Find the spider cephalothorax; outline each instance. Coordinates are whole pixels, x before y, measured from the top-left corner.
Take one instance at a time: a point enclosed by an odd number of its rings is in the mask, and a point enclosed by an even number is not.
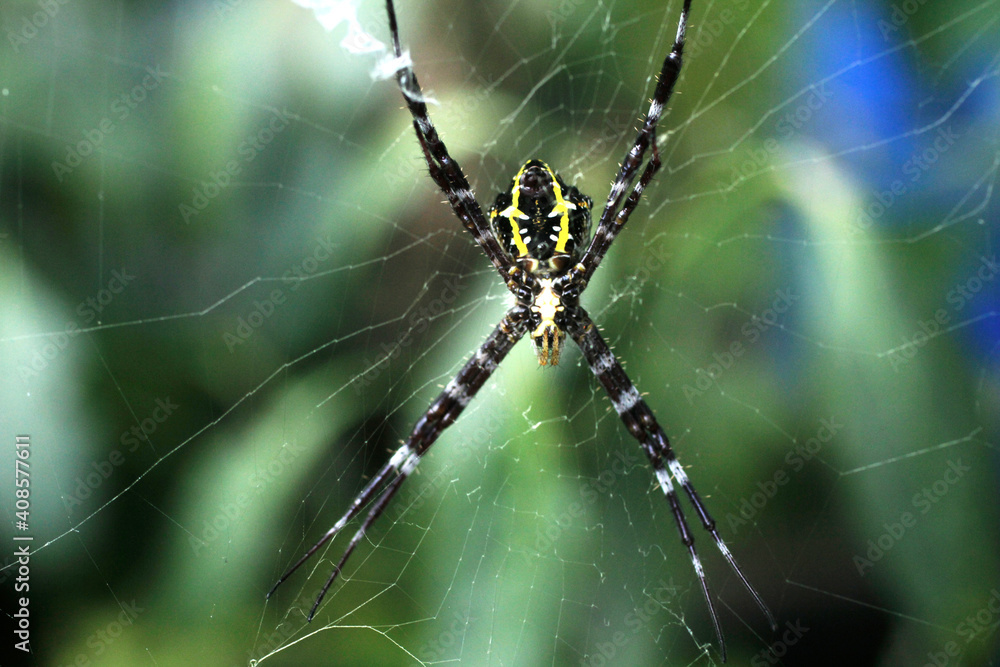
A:
[[[676,39],[663,64],[647,115],[612,184],[595,233],[590,237],[591,199],[565,183],[550,167],[535,159],[524,163],[505,192],[500,192],[486,217],[459,165],[448,152],[428,114],[427,105],[408,58],[403,56],[393,2],[386,0],[397,81],[413,119],[413,126],[431,177],[448,199],[451,208],[495,267],[516,300],[512,308],[415,425],[409,437],[354,500],[347,512],[278,580],[269,594],[370,504],[368,513],[317,597],[308,617],[311,621],[323,597],[369,529],[442,432],[453,423],[514,346],[526,334],[530,333],[541,365],[557,364],[565,335],[571,336],[630,434],[639,441],[653,468],[657,484],[665,495],[700,584],[725,661],[725,644],[704,571],[675,487],[683,489],[705,530],[776,630],[774,619],[735,561],[653,413],[628,376],[578,299],[660,166],[655,129],[680,73],[690,1],[684,0]]]
[[[570,294],[564,299],[565,280],[555,281],[579,260],[586,242],[590,240],[590,229],[592,200],[573,186],[569,186],[544,161],[528,160],[513,178],[508,191],[499,193],[489,212],[491,228],[504,249],[517,266],[511,278],[521,289],[516,294],[520,304],[528,308],[529,327],[537,352],[540,365],[557,364],[565,334],[561,321],[567,306],[572,306]]]

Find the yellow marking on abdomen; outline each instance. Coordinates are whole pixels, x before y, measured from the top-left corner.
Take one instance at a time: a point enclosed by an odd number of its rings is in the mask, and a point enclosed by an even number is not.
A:
[[[575,207],[572,203],[566,202],[562,195],[561,188],[553,173],[546,167],[552,177],[553,185],[553,191],[557,201],[555,209],[557,211],[561,210],[560,223],[560,229],[556,245],[555,252],[560,253],[565,253],[567,244],[569,237],[569,210],[570,206]]]
[[[512,237],[518,252],[518,258],[524,257],[528,255],[528,249],[521,235],[519,225],[515,219],[516,215],[519,219],[528,217],[518,208],[520,188],[520,178],[527,165],[527,161],[521,168],[513,179],[512,198],[512,205],[499,214],[507,218],[511,226],[512,233]]]

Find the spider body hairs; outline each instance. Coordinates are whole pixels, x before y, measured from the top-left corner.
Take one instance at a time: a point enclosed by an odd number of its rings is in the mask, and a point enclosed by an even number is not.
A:
[[[366,508],[368,512],[327,580],[308,615],[310,622],[326,593],[361,540],[441,433],[453,423],[517,342],[527,334],[533,340],[540,365],[557,365],[566,335],[575,342],[629,433],[637,440],[650,461],[657,485],[666,497],[705,598],[723,661],[727,658],[724,638],[693,536],[678,497],[677,485],[684,491],[702,525],[775,630],[776,622],[760,595],[749,582],[717,530],[716,524],[677,458],[663,429],[578,300],[618,233],[623,228],[661,164],[656,141],[656,127],[680,74],[690,0],[684,0],[675,41],[664,61],[647,115],[614,180],[594,234],[590,236],[592,200],[564,180],[544,162],[533,159],[525,162],[485,216],[459,164],[448,153],[431,120],[412,66],[405,63],[396,70],[396,79],[413,119],[413,127],[432,179],[446,196],[450,207],[497,270],[516,301],[490,335],[417,422],[409,437],[356,497],[345,514],[274,584],[267,598],[307,560]],[[386,2],[395,58],[404,63],[393,0]]]

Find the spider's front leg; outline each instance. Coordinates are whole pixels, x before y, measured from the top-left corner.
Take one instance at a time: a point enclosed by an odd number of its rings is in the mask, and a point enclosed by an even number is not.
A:
[[[409,438],[394,454],[388,462],[354,500],[345,514],[325,533],[323,537],[283,574],[268,593],[267,598],[318,550],[338,533],[370,503],[374,503],[320,592],[308,616],[311,621],[327,591],[334,582],[353,551],[434,442],[457,418],[512,348],[526,332],[529,311],[523,306],[517,304],[505,316],[479,349],[450,382],[414,427]]]
[[[386,4],[394,55],[399,64],[396,74],[397,83],[413,119],[413,127],[422,151],[431,178],[446,196],[452,210],[506,282],[513,263],[511,259],[503,250],[492,233],[488,222],[459,163],[451,156],[439,135],[430,117],[424,95],[412,66],[403,56],[393,0],[386,0]]]
[[[716,524],[677,458],[664,431],[590,318],[583,308],[578,307],[572,312],[568,332],[580,348],[592,371],[606,391],[614,408],[632,436],[638,440],[650,461],[658,483],[668,500],[684,545],[687,549],[704,595],[719,642],[723,662],[726,658],[725,642],[709,589],[703,567],[694,545],[694,539],[675,491],[674,481],[683,488],[694,508],[705,530],[709,532],[720,551],[767,618],[773,630],[778,628],[773,616],[761,597],[749,582],[717,530]]]
[[[575,278],[586,285],[602,261],[609,248],[637,205],[644,191],[660,167],[660,162],[656,141],[656,128],[666,106],[671,98],[682,67],[688,17],[692,0],[684,0],[674,44],[664,60],[646,118],[625,158],[622,162],[617,176],[611,187],[605,207],[592,240],[580,262],[572,270]],[[642,166],[646,150],[651,148],[652,155],[636,184],[626,199],[625,194]]]

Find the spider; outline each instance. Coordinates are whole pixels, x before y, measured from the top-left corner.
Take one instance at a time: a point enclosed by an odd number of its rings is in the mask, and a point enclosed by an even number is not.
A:
[[[743,573],[674,452],[662,428],[578,299],[661,165],[656,140],[657,124],[680,74],[690,0],[684,0],[674,44],[664,61],[647,115],[614,180],[595,233],[590,237],[592,200],[565,181],[543,161],[532,159],[523,164],[485,216],[459,164],[450,156],[428,114],[425,99],[409,61],[402,53],[393,0],[386,2],[399,88],[412,116],[414,129],[432,179],[446,196],[450,206],[499,273],[516,301],[493,331],[415,425],[409,437],[353,501],[345,514],[274,584],[267,597],[368,505],[372,505],[317,597],[307,619],[311,621],[325,595],[364,536],[439,436],[454,422],[514,346],[526,334],[532,339],[541,366],[558,364],[566,334],[576,343],[627,429],[647,455],[660,488],[666,496],[700,584],[718,641],[723,662],[727,659],[724,638],[692,534],[675,490],[675,483],[683,488],[707,532],[775,630],[777,626],[771,612]],[[639,175],[647,150],[652,154]]]

